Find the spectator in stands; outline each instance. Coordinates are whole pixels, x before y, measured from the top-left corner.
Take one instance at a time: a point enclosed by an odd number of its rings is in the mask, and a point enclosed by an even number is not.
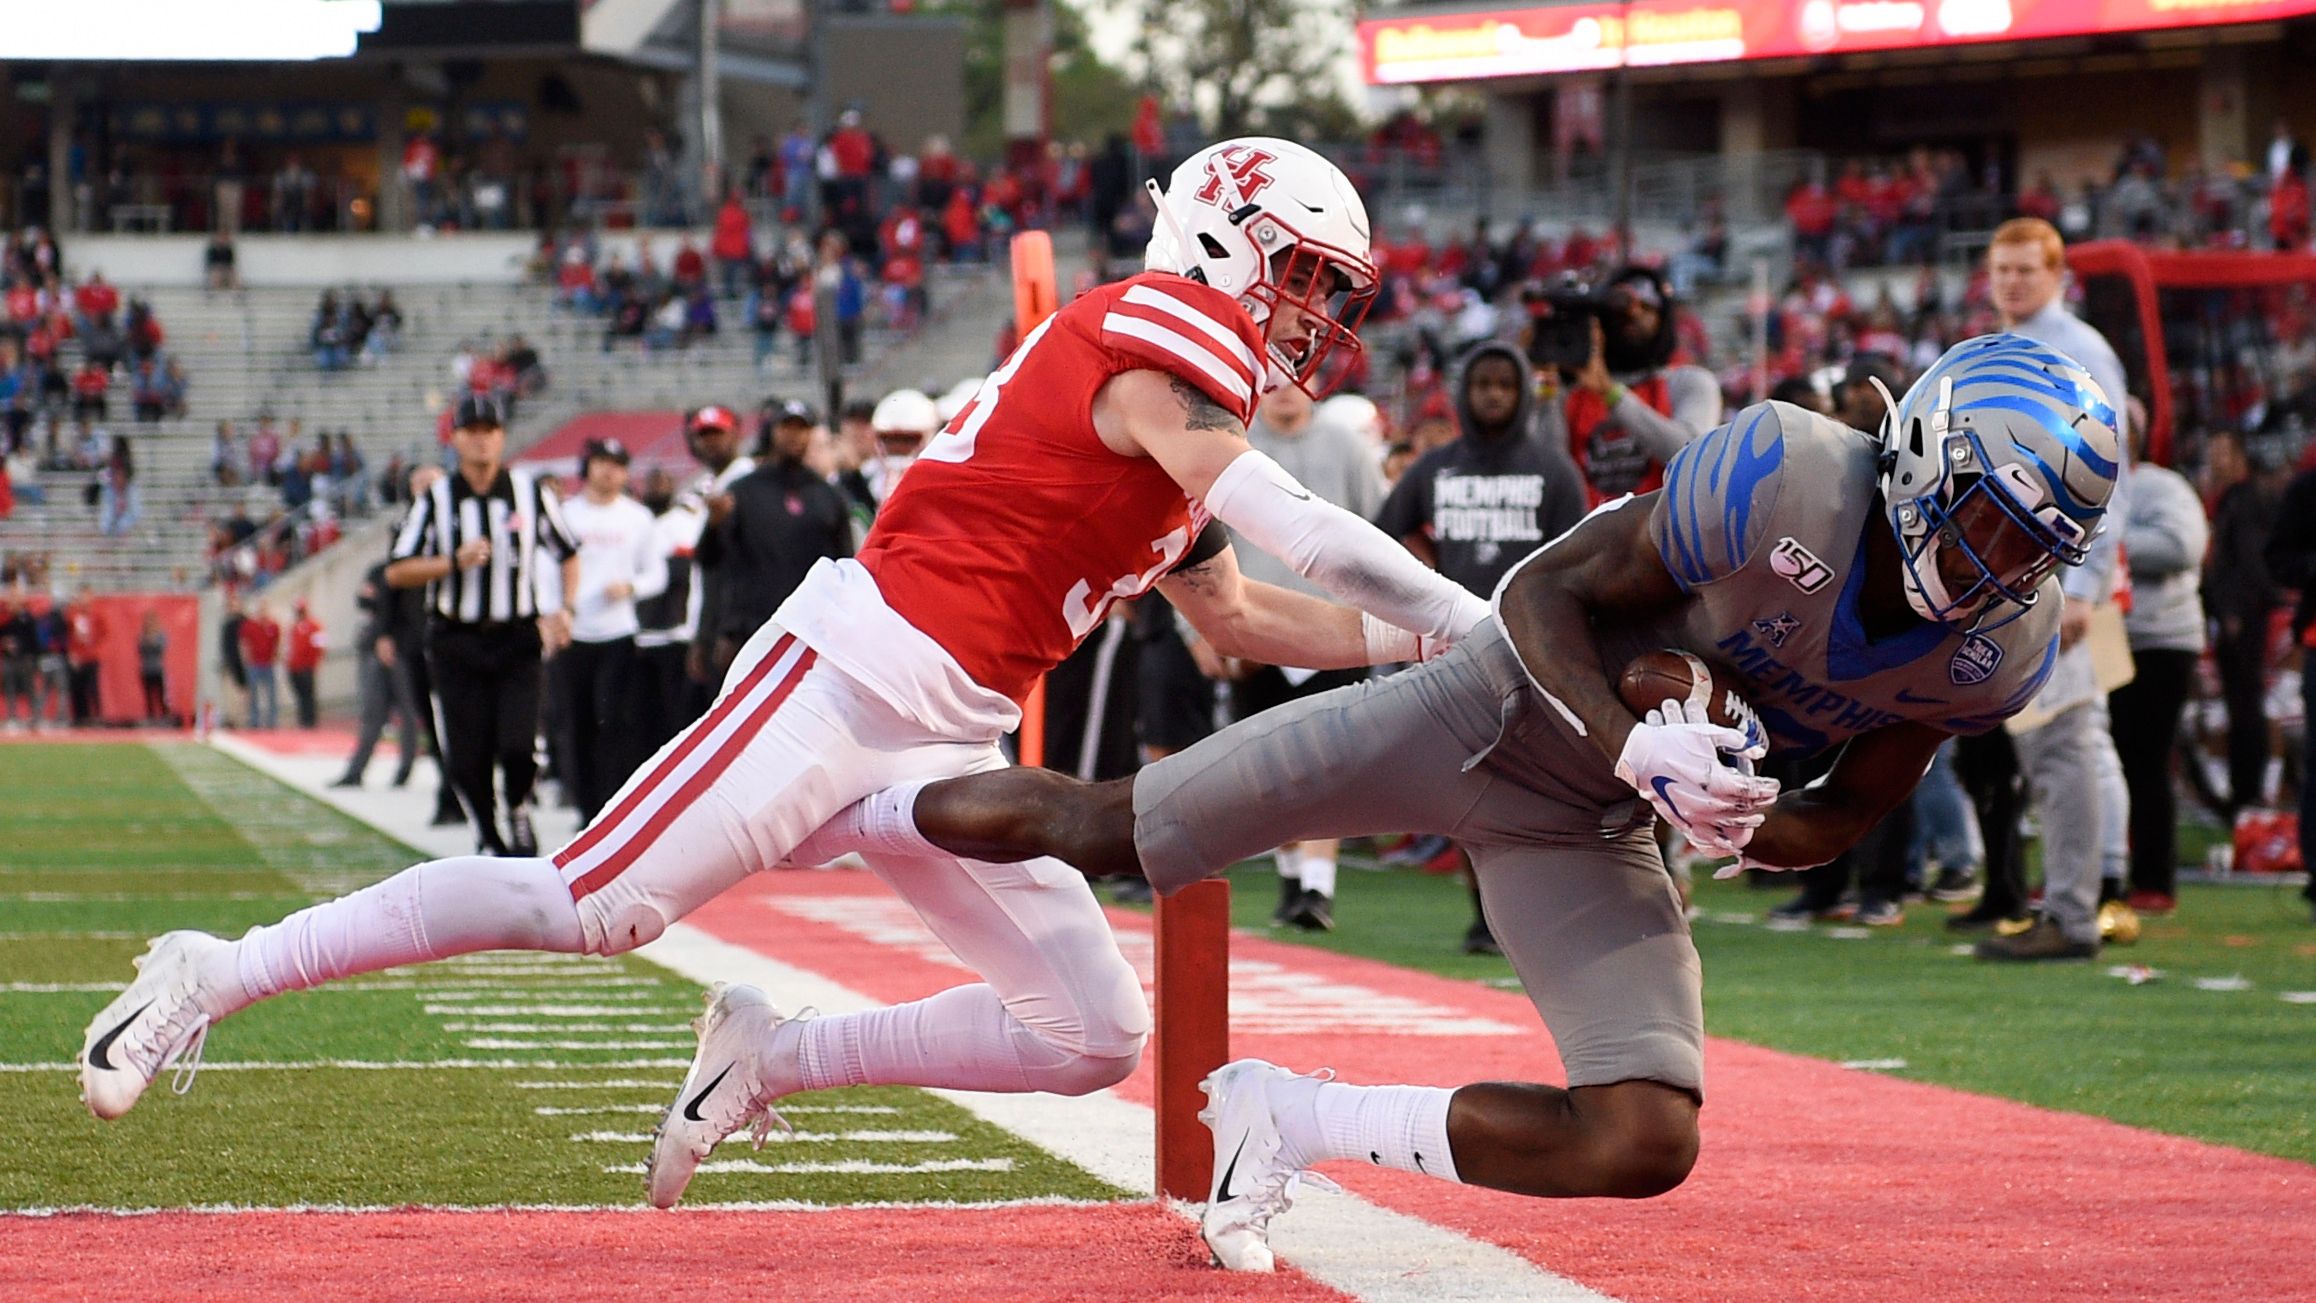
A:
[[[336,289],[325,289],[322,294],[309,326],[309,343],[317,368],[326,372],[344,369],[349,363],[351,356],[346,334],[347,322]]]
[[[1879,436],[1887,410],[1886,393],[1893,396],[1904,393],[1907,383],[1906,372],[1888,357],[1877,353],[1859,353],[1852,358],[1835,390],[1831,414],[1851,428]]]
[[[141,492],[136,482],[132,451],[126,436],[113,436],[112,449],[99,482],[99,528],[104,535],[115,537],[126,535],[142,521]]]
[[[1835,234],[1839,208],[1836,198],[1820,178],[1812,177],[1797,184],[1785,201],[1785,212],[1793,234],[1795,259],[1838,268]]]
[[[778,151],[783,218],[791,222],[802,222],[809,212],[816,171],[817,146],[803,123],[797,123],[781,140]]]
[[[752,229],[748,213],[737,188],[727,192],[716,216],[710,251],[714,259],[722,296],[727,299],[740,298],[753,269]]]
[[[866,286],[857,263],[848,250],[843,236],[831,231],[821,237],[818,263],[814,277],[814,310],[816,321],[833,320],[842,363],[849,366],[859,362],[867,295]]]
[[[2269,233],[2274,248],[2281,252],[2296,252],[2306,249],[2310,238],[2311,208],[2308,183],[2302,171],[2291,168],[2275,180],[2270,193],[2270,212]]]
[[[326,647],[324,628],[312,615],[305,599],[301,598],[293,604],[294,621],[288,632],[284,660],[294,699],[298,727],[309,730],[318,727],[318,712],[315,677]]]
[[[225,582],[224,613],[217,632],[220,668],[238,701],[242,718],[254,722],[256,708],[244,653],[244,634],[250,619],[243,594],[229,577]],[[234,714],[229,703],[226,714]]]
[[[269,209],[274,231],[291,234],[303,232],[313,226],[313,211],[320,184],[317,174],[294,151],[287,154],[271,180]]]
[[[158,612],[148,610],[144,615],[137,645],[140,681],[143,695],[144,719],[148,726],[161,726],[172,722],[174,717],[169,704],[166,674],[167,666],[168,638]]]
[[[237,252],[231,232],[220,228],[214,230],[204,250],[204,281],[209,290],[240,290],[240,283],[237,268]]]
[[[85,360],[75,372],[71,381],[73,414],[77,417],[85,417],[100,421],[107,419],[111,373],[109,367],[94,357]]]
[[[220,419],[216,425],[213,435],[210,468],[213,482],[220,487],[235,487],[247,482],[249,475],[245,453],[231,420]]]
[[[2171,468],[2145,462],[2146,416],[2142,405],[2131,399],[2128,444],[2132,465],[2122,550],[2130,572],[2132,601],[2125,620],[2135,672],[2133,680],[2110,694],[2111,726],[2129,792],[2130,907],[2142,913],[2169,913],[2176,907],[2177,804],[2173,794],[2172,762],[2180,720],[2204,646],[2206,617],[2198,593],[2199,573],[2209,541],[2209,528],[2201,499],[2187,479]]]
[[[256,428],[247,441],[248,482],[278,485],[283,448],[282,441],[271,414],[260,414]]]
[[[248,726],[253,729],[273,729],[279,725],[279,684],[277,672],[284,632],[272,606],[261,605],[247,616],[239,631],[249,699]]]
[[[384,288],[379,291],[376,303],[367,309],[368,322],[362,345],[366,359],[373,364],[392,351],[398,343],[404,323],[404,316],[397,303],[391,288]]]
[[[221,144],[212,180],[214,208],[211,217],[212,229],[230,236],[238,234],[242,222],[247,176],[237,140],[229,137]]]

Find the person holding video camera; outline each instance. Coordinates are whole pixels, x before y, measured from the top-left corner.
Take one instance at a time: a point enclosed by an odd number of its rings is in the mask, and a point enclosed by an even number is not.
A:
[[[1672,364],[1676,342],[1675,303],[1662,276],[1647,267],[1627,266],[1599,288],[1573,278],[1523,293],[1531,317],[1527,356],[1547,380],[1547,407],[1557,409],[1566,425],[1568,450],[1584,481],[1590,506],[1625,494],[1647,492],[1661,485],[1663,464],[1688,443],[1721,424],[1723,403],[1716,378],[1702,367]]]

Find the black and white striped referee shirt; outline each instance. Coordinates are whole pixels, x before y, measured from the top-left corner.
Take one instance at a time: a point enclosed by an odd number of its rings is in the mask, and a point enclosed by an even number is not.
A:
[[[437,618],[470,625],[532,619],[541,614],[536,592],[541,551],[556,565],[577,552],[577,546],[564,523],[556,493],[529,469],[504,468],[487,491],[477,493],[463,475],[453,470],[413,504],[390,553],[390,561],[421,557],[454,558],[462,544],[481,537],[491,543],[488,563],[470,570],[454,569],[429,585],[428,605]]]

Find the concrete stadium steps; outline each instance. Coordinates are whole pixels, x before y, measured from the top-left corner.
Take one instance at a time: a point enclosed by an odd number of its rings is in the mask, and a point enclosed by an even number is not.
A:
[[[375,476],[393,455],[431,456],[438,412],[459,393],[449,365],[463,340],[486,349],[519,332],[539,351],[550,378],[547,392],[520,405],[510,443],[517,451],[585,410],[677,409],[716,401],[751,409],[770,395],[820,398],[817,370],[796,368],[788,341],[759,369],[736,302],[724,306],[723,330],[685,350],[645,355],[632,339],[603,351],[603,320],[557,312],[543,286],[396,289],[405,324],[397,348],[377,365],[326,374],[316,369],[306,340],[317,291],[260,288],[231,292],[123,287],[151,302],[167,333],[165,349],[183,363],[190,383],[185,416],[150,424],[133,420],[126,385],[116,385],[109,431],[131,437],[143,510],[141,524],[121,539],[96,533],[97,510],[81,501],[93,472],[43,472],[44,506],[23,505],[0,528],[0,552],[44,550],[54,554],[58,580],[90,589],[181,588],[206,575],[209,524],[238,500],[269,506],[279,499],[264,487],[224,489],[210,481],[211,437],[218,420],[233,420],[245,438],[262,412],[276,416],[286,441],[292,421],[304,442],[324,431],[350,433]],[[988,370],[995,333],[1010,307],[1009,285],[1000,269],[935,269],[931,318],[908,339],[873,329],[864,341],[864,362],[847,378],[850,392],[874,396],[906,383],[940,389]]]

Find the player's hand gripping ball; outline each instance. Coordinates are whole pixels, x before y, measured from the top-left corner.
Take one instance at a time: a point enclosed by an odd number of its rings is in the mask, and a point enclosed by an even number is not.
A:
[[[1752,762],[1766,753],[1766,735],[1757,715],[1737,687],[1734,676],[1689,652],[1669,649],[1636,656],[1618,678],[1620,697],[1643,721],[1629,736],[1616,765],[1616,774],[1707,854],[1736,854],[1748,843],[1777,794],[1777,783],[1754,774]]]

